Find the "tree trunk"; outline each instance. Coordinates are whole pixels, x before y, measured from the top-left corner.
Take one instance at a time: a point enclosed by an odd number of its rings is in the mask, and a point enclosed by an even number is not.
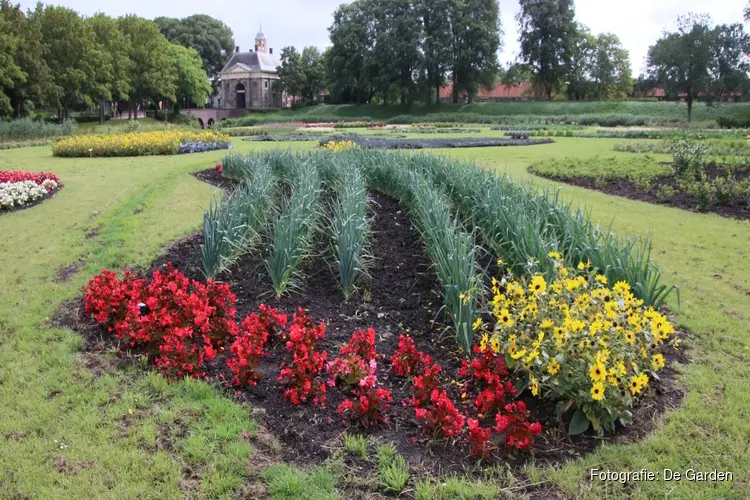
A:
[[[692,112],[693,98],[692,93],[688,92],[686,97],[687,107],[687,113],[688,111],[687,120],[689,124],[691,121],[692,116]]]
[[[453,99],[453,103],[456,104],[458,103],[458,97],[457,82],[457,78],[454,70],[454,74],[452,78],[453,82],[452,95]]]
[[[131,120],[132,118],[132,101],[131,101],[127,103],[128,111],[128,120]]]
[[[435,100],[436,105],[439,105],[440,103],[440,85],[438,84],[436,84],[436,102]]]
[[[100,104],[100,124],[104,124],[104,112],[105,102],[103,99]]]

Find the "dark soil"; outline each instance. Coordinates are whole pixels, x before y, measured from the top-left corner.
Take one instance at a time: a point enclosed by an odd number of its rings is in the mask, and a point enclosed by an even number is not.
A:
[[[487,147],[516,146],[527,146],[553,143],[553,139],[545,138],[519,139],[497,138],[418,138],[399,139],[395,138],[373,138],[359,137],[352,139],[359,146],[364,148],[385,149],[415,149],[438,148],[464,148]]]
[[[214,168],[200,171],[193,174],[196,178],[213,186],[223,188],[229,188],[232,183],[228,180]]]
[[[387,412],[388,424],[359,432],[396,444],[401,454],[414,466],[436,474],[462,471],[473,464],[465,444],[452,443],[436,444],[426,442],[414,416],[414,409],[401,403],[411,395],[409,382],[393,377],[390,371],[390,357],[397,349],[399,333],[409,331],[419,350],[431,355],[443,368],[445,386],[454,402],[462,401],[458,384],[448,384],[450,376],[457,377],[461,358],[454,335],[445,332],[437,283],[417,234],[404,211],[395,200],[378,193],[371,193],[374,214],[372,252],[377,258],[370,273],[372,278],[362,286],[360,297],[345,303],[335,274],[321,247],[318,255],[305,264],[305,288],[291,296],[278,299],[269,293],[272,287],[263,267],[264,251],[243,256],[230,271],[221,277],[237,296],[237,319],[257,311],[259,304],[267,304],[291,315],[299,307],[306,309],[311,318],[326,322],[326,338],[319,346],[327,351],[330,360],[336,357],[339,348],[357,330],[372,327],[376,332],[376,349],[382,358],[378,360],[378,377],[382,385],[391,389],[394,401]],[[276,382],[280,363],[290,358],[280,342],[261,365],[262,379],[253,390],[234,393],[237,399],[252,404],[255,416],[282,442],[282,459],[297,463],[319,462],[328,457],[331,450],[341,445],[341,436],[347,428],[336,410],[344,396],[339,389],[329,389],[327,405],[323,408],[309,404],[296,407],[282,399],[282,389]],[[684,394],[676,381],[676,372],[668,368],[661,372],[659,381],[652,381],[650,393],[635,411],[636,425],[622,429],[604,440],[590,433],[568,438],[563,424],[557,425],[553,405],[525,398],[536,419],[542,423],[545,432],[536,441],[536,459],[553,464],[586,454],[603,442],[633,442],[649,434],[664,412],[679,405]],[[200,256],[201,232],[169,245],[165,253],[141,274],[148,274],[170,262],[188,277],[201,281]],[[96,352],[117,342],[83,313],[79,303],[66,303],[52,323],[76,328],[86,339],[89,349]],[[208,366],[209,379],[224,386],[230,375],[225,366],[226,353],[220,353]],[[670,350],[666,355],[669,361],[687,362],[680,352]],[[198,178],[212,178],[211,170],[197,174]],[[465,411],[474,403],[465,401]]]
[[[539,176],[573,185],[635,200],[664,205],[672,206],[694,212],[700,212],[696,198],[689,193],[680,191],[677,180],[673,175],[653,178],[650,183],[649,189],[645,190],[628,178],[612,179],[598,179],[587,177],[564,178],[544,175],[536,172],[530,167],[529,172]],[[712,204],[707,211],[723,216],[744,220],[750,219],[750,203],[746,201],[731,205],[720,205]],[[711,165],[706,168],[706,174],[711,179],[726,175],[724,170],[721,166]],[[675,195],[671,200],[665,201],[656,196],[661,187],[669,187],[675,190]],[[733,173],[736,180],[740,181],[750,178],[750,169],[735,169]]]
[[[25,203],[24,205],[8,209],[4,209],[0,208],[0,216],[28,209],[38,205],[57,194],[57,193],[63,189],[63,184],[59,182],[57,189],[44,195],[44,196],[38,199],[31,202]]]

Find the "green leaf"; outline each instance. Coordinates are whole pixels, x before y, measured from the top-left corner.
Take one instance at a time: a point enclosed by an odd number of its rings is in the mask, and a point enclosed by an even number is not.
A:
[[[569,435],[576,435],[580,434],[584,432],[589,428],[590,422],[587,416],[580,410],[576,410],[570,422],[568,432]]]

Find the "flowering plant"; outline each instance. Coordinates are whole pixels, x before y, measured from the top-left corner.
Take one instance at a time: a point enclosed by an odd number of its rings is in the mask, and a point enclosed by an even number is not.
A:
[[[292,353],[292,364],[282,363],[280,374],[277,381],[287,386],[283,398],[297,405],[311,398],[313,403],[325,406],[326,396],[326,385],[319,380],[318,376],[322,370],[327,359],[327,353],[323,351],[316,351],[316,343],[325,337],[325,323],[316,325],[300,307],[294,315],[288,333],[289,339],[286,343],[286,349]]]
[[[331,140],[322,148],[334,152],[339,152],[358,148],[357,144],[350,140],[342,141],[338,141]]]
[[[99,275],[94,277],[84,289],[84,301],[87,313],[92,315],[99,323],[107,326],[126,346],[144,348],[150,356],[154,357],[156,366],[169,377],[189,375],[199,377],[206,376],[203,367],[205,359],[213,359],[228,337],[236,335],[238,329],[234,320],[236,298],[225,284],[218,284],[209,280],[205,284],[189,280],[169,263],[164,271],[156,270],[149,281],[137,279],[127,271],[122,282],[115,274],[105,270]]]
[[[178,130],[169,131],[135,132],[126,134],[97,136],[93,135],[76,136],[62,139],[53,145],[53,155],[64,157],[113,157],[155,155],[173,155],[182,152],[199,152],[210,149],[228,149],[231,145],[231,138],[227,135],[210,131],[194,132]],[[210,144],[208,149],[195,145],[203,143]]]
[[[54,174],[42,172],[8,171],[10,172],[0,172],[0,209],[9,209],[20,206],[39,199],[56,190],[60,187],[59,178]]]
[[[395,375],[401,377],[407,377],[416,374],[422,359],[422,353],[417,350],[412,338],[402,334],[399,338],[399,343],[396,353],[391,357],[392,367]]]
[[[238,334],[230,348],[231,357],[225,362],[233,374],[232,383],[235,387],[242,388],[254,386],[260,378],[260,374],[257,369],[262,357],[267,355],[264,349],[269,337],[276,337],[287,324],[287,316],[274,309],[263,304],[259,306],[260,314],[254,312],[243,320]]]
[[[631,408],[649,384],[650,377],[664,367],[664,355],[658,349],[665,343],[676,343],[674,327],[663,314],[643,306],[643,301],[635,297],[627,283],[619,282],[609,289],[606,276],[592,274],[587,263],[580,263],[577,270],[567,270],[559,253],[551,252],[549,256],[555,266],[550,284],[542,275],[534,275],[524,282],[506,278],[499,282],[493,278],[493,312],[496,322],[491,338],[485,333],[480,345],[490,345],[492,352],[504,354],[509,367],[526,375],[532,395],[562,402],[562,407],[574,410],[569,432],[573,434],[585,431],[590,424],[600,433],[613,430],[616,420],[626,424],[632,420]]]
[[[433,439],[444,437],[457,437],[463,428],[465,420],[464,415],[460,413],[448,396],[446,391],[441,389],[437,376],[442,372],[442,367],[432,361],[431,356],[423,355],[422,359],[421,374],[413,378],[413,389],[412,402],[417,420],[424,422],[426,432]]]
[[[340,347],[339,356],[327,364],[327,372],[330,376],[329,381],[329,386],[335,386],[338,382],[340,386],[349,387],[355,387],[364,379],[368,372],[368,364],[376,359],[377,355],[375,349],[375,332],[371,327],[366,331],[359,331],[353,334],[349,342]]]
[[[383,412],[389,408],[392,398],[390,390],[377,387],[377,379],[376,374],[377,364],[374,358],[369,360],[367,375],[363,377],[352,391],[352,397],[343,401],[338,408],[338,413],[343,414],[349,414],[350,419],[358,421],[364,427],[368,427],[376,423],[383,422],[387,422]]]

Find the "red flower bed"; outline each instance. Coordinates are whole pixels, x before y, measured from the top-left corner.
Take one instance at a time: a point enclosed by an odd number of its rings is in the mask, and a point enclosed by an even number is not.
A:
[[[59,184],[60,180],[59,177],[52,173],[42,172],[16,171],[0,171],[0,183],[12,183],[26,181],[32,181],[39,185],[40,185],[46,180],[51,180]]]
[[[329,355],[318,345],[325,337],[325,323],[316,323],[299,307],[288,325],[288,316],[264,304],[237,325],[234,295],[226,284],[190,280],[169,263],[146,280],[126,271],[121,278],[106,269],[90,280],[84,291],[85,312],[120,339],[124,348],[144,349],[157,368],[169,378],[185,376],[205,377],[205,363],[229,346],[225,362],[232,375],[230,384],[239,389],[253,388],[261,378],[260,363],[270,350],[284,348],[292,357],[281,362],[277,380],[283,391],[283,399],[295,405],[309,401],[325,407],[328,386],[338,388],[346,395],[337,408],[338,414],[364,427],[387,422],[392,395],[391,390],[379,384],[375,331],[371,328],[355,332],[327,367],[328,384],[322,373]],[[486,459],[502,451],[531,450],[534,438],[541,433],[541,424],[532,420],[524,402],[514,400],[516,394],[505,361],[490,349],[475,347],[472,359],[463,361],[458,376],[463,379],[459,389],[463,400],[472,404],[462,412],[442,383],[443,367],[417,349],[412,338],[401,335],[396,352],[390,358],[394,375],[411,378],[411,396],[403,403],[414,407],[414,417],[422,426],[429,439],[446,439],[467,443],[471,456]]]
[[[199,377],[206,376],[203,367],[204,361],[215,357],[217,349],[222,348],[228,337],[236,335],[238,329],[234,320],[236,296],[229,291],[228,285],[213,283],[210,279],[206,284],[189,280],[169,263],[165,271],[155,271],[149,283],[126,272],[122,281],[113,273],[106,270],[94,277],[84,289],[85,311],[114,333],[127,347],[144,348],[164,374],[171,378],[189,375]]]

